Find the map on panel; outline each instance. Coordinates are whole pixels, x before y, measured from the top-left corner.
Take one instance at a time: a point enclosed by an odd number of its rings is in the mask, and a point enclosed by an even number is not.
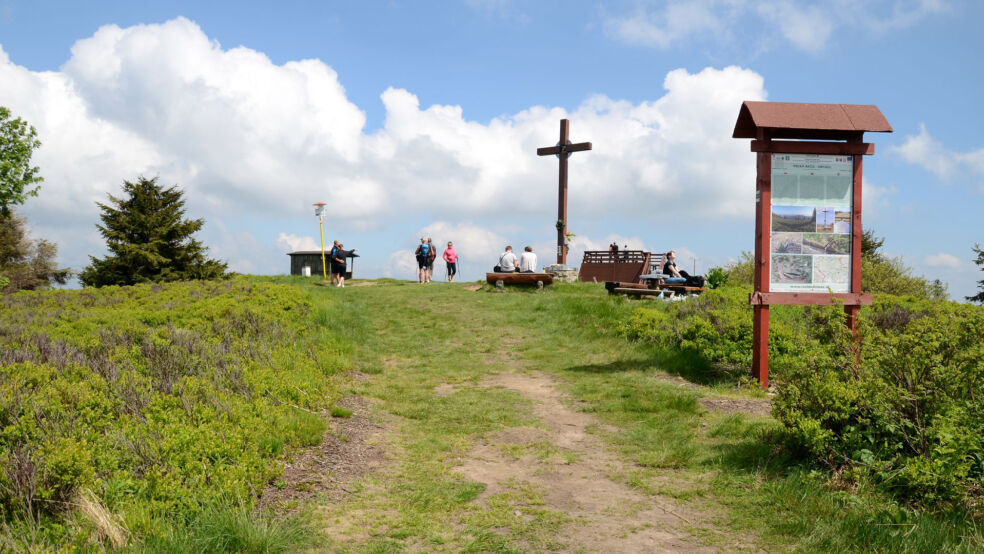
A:
[[[850,280],[852,203],[853,193],[853,155],[772,154],[771,189],[770,292],[849,292]]]

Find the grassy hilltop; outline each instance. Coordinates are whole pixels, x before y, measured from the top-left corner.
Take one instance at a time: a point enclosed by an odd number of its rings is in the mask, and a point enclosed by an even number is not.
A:
[[[979,510],[981,465],[979,393],[982,309],[883,296],[863,314],[867,369],[859,372],[836,310],[792,307],[774,310],[772,352],[778,395],[767,397],[746,378],[751,325],[745,289],[725,287],[692,302],[634,302],[607,296],[599,285],[577,284],[496,294],[464,284],[423,286],[384,279],[336,290],[302,278],[243,278],[238,280],[14,294],[0,300],[0,550],[64,548],[153,551],[493,551],[608,550],[649,544],[740,551],[975,552],[984,547]],[[308,446],[346,443],[344,425],[331,432],[331,417],[350,415],[336,405],[341,398],[361,398],[359,414],[379,431],[366,441],[381,453],[373,471],[319,491],[284,470],[302,463]],[[306,493],[261,511],[259,497],[270,487]],[[909,417],[905,403],[918,403],[920,418]]]

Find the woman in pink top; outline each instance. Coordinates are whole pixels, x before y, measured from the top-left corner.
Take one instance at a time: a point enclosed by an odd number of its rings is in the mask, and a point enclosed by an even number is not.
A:
[[[456,264],[458,257],[453,247],[453,243],[448,241],[447,247],[443,253],[443,260],[447,263],[448,280],[452,283],[457,272]]]

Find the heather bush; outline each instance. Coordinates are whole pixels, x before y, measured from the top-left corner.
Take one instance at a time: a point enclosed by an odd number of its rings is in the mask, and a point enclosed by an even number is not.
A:
[[[277,284],[228,281],[178,283],[64,291],[22,292],[0,297],[0,520],[3,526],[64,544],[86,529],[73,523],[72,497],[80,490],[89,490],[139,538],[153,537],[169,526],[192,522],[202,510],[236,503],[251,507],[259,491],[281,473],[284,456],[292,447],[319,443],[327,424],[320,414],[338,397],[329,377],[346,363],[338,352],[324,352],[314,338],[311,306],[301,289]]]
[[[778,377],[774,413],[783,424],[795,446],[809,453],[813,459],[835,469],[847,469],[849,476],[869,478],[898,496],[917,503],[958,500],[984,485],[984,405],[981,394],[984,378],[984,309],[954,303],[906,301],[882,297],[872,308],[863,311],[860,323],[860,345],[854,342],[841,324],[835,327],[837,356],[814,358],[812,364],[788,368]],[[857,347],[861,352],[861,364],[857,363]]]
[[[917,296],[876,295],[874,304],[861,310],[857,341],[848,333],[840,307],[774,306],[770,311],[770,376],[776,388],[772,411],[783,427],[786,445],[812,462],[837,471],[848,480],[869,480],[907,502],[957,501],[984,488],[984,308],[925,298],[924,290]],[[751,364],[752,310],[748,303],[749,288],[727,285],[686,301],[649,304],[634,311],[621,332],[631,338],[653,342],[665,348],[688,353],[687,361],[700,360],[728,379],[749,374]]]

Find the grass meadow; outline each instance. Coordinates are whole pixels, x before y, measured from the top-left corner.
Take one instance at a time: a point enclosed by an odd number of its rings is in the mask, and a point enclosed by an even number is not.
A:
[[[546,374],[570,397],[571,407],[600,421],[595,433],[624,463],[624,470],[607,477],[651,498],[684,503],[707,517],[687,527],[704,544],[724,551],[881,552],[979,552],[984,546],[979,513],[965,507],[913,507],[893,499],[862,479],[851,484],[783,447],[780,425],[769,415],[706,408],[715,404],[762,404],[767,398],[743,372],[731,370],[692,350],[631,337],[625,330],[644,303],[608,296],[599,284],[558,284],[541,291],[518,289],[496,294],[486,286],[353,281],[344,289],[319,286],[320,280],[286,277],[109,289],[31,293],[4,297],[0,344],[6,357],[0,366],[0,454],[6,462],[0,488],[0,550],[21,551],[67,548],[148,552],[293,552],[507,552],[577,550],[567,537],[576,520],[545,502],[547,491],[518,482],[491,496],[482,483],[463,478],[457,466],[480,442],[505,430],[540,426],[533,402],[513,390],[483,385],[491,374],[521,371]],[[388,460],[383,467],[348,484],[344,498],[323,496],[279,512],[256,510],[256,497],[266,483],[277,483],[292,454],[319,441],[337,401],[349,395],[366,399],[369,417],[385,431],[376,440]],[[91,492],[109,524],[75,506],[82,490]],[[21,471],[34,471],[35,490],[10,471],[15,458]],[[536,443],[529,448],[538,456],[564,456]],[[124,534],[118,547],[102,526]]]

